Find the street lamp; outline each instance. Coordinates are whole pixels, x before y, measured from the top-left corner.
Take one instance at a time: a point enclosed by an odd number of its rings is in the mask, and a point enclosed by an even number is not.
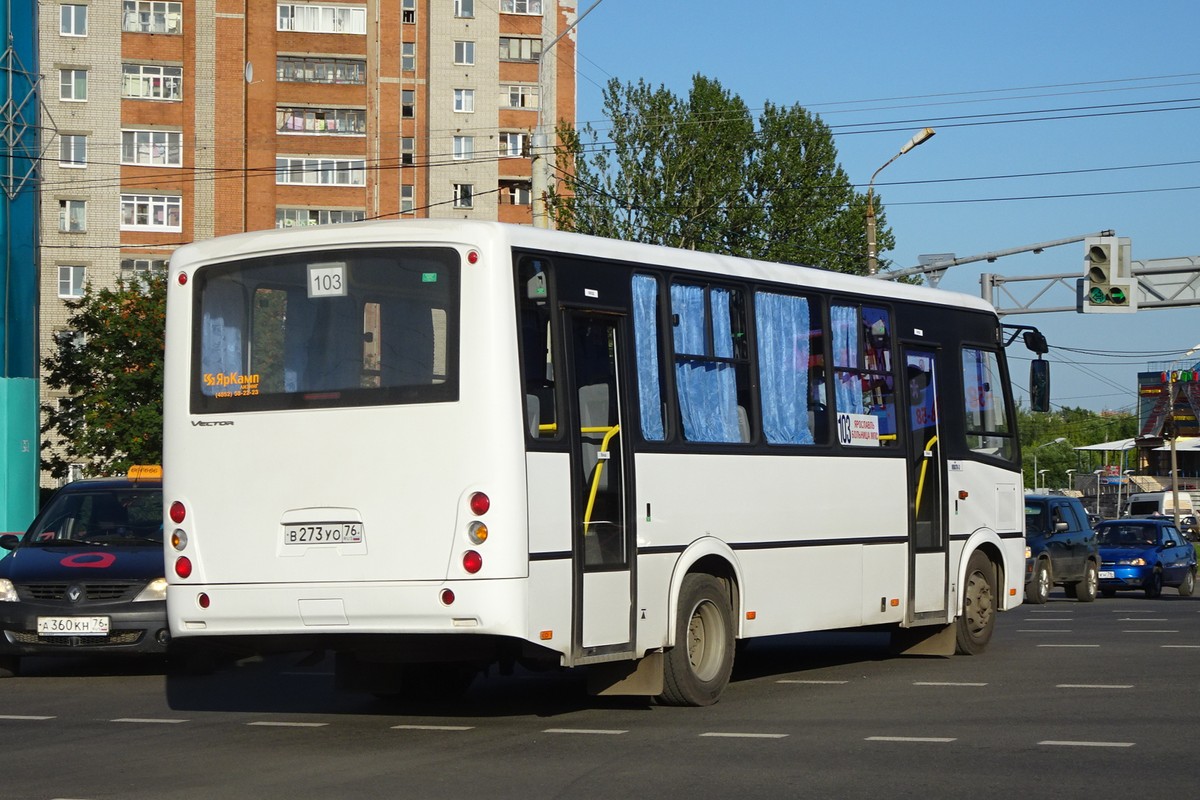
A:
[[[1053,440],[1033,448],[1033,463],[1034,491],[1037,492],[1038,486],[1037,487],[1039,471],[1037,465],[1037,451],[1045,447],[1056,444],[1068,442],[1067,437],[1058,437]],[[1043,470],[1040,472],[1045,472],[1048,470]]]
[[[1120,483],[1118,484],[1117,507],[1116,512],[1118,517],[1124,516],[1122,512],[1122,507],[1121,492],[1122,488],[1125,484],[1135,472],[1135,470],[1130,469],[1123,471]],[[1126,493],[1127,497],[1132,494],[1132,484],[1130,490]]]
[[[936,134],[934,129],[927,127],[915,135],[893,156],[873,173],[868,185],[866,227],[867,239],[868,275],[875,275],[878,271],[878,264],[876,246],[876,228],[875,211],[873,201],[873,183],[879,173],[898,158],[929,139]]]
[[[1041,477],[1050,470],[1042,469],[1044,470],[1038,470],[1036,474],[1037,480],[1034,482],[1043,486],[1045,485],[1045,480]],[[1035,493],[1039,487],[1036,486],[1035,485]]]
[[[1095,512],[1097,516],[1100,516],[1101,476],[1106,472],[1102,469],[1098,469],[1093,472],[1096,478],[1096,501]]]
[[[1072,475],[1077,471],[1074,469],[1065,469],[1066,477],[1066,489],[1073,489]]]

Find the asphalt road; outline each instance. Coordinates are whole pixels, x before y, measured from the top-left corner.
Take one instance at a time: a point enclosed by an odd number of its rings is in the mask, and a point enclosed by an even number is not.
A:
[[[588,697],[578,676],[564,673],[491,677],[478,681],[460,703],[403,708],[334,690],[329,661],[291,657],[244,663],[207,677],[171,680],[170,697],[161,664],[38,659],[23,663],[24,676],[0,682],[0,797],[5,800],[175,798],[604,798],[959,797],[1082,798],[1128,796],[1192,797],[1200,786],[1193,731],[1200,712],[1200,598],[1181,598],[1169,589],[1159,601],[1132,595],[1082,605],[1055,592],[1046,606],[1026,606],[1002,616],[988,652],[975,658],[888,657],[876,634],[816,634],[757,641],[738,656],[734,680],[719,704],[702,710],[660,707],[637,699]]]

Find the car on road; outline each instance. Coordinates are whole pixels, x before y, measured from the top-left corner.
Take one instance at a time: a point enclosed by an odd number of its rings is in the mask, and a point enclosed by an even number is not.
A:
[[[1090,524],[1087,512],[1077,498],[1054,495],[1025,495],[1026,564],[1025,595],[1027,603],[1042,604],[1047,602],[1052,586],[1062,585],[1067,596],[1083,602],[1090,602],[1096,599],[1100,561],[1095,532]]]
[[[134,467],[126,477],[86,479],[66,484],[53,495],[23,535],[4,534],[0,539],[0,678],[18,674],[22,656],[105,654],[165,654],[170,637],[166,616],[163,540],[162,471],[160,467]]]
[[[1164,586],[1177,587],[1180,596],[1191,596],[1195,589],[1197,566],[1196,549],[1175,526],[1171,518],[1127,518],[1101,523],[1097,528],[1101,558],[1099,591],[1108,598],[1120,590],[1143,590],[1147,597],[1155,598],[1161,595]]]

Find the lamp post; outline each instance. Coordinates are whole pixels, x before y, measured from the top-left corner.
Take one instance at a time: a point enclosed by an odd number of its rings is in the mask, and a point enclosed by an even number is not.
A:
[[[895,160],[935,135],[934,129],[927,127],[915,135],[893,156],[873,173],[868,185],[866,227],[867,238],[868,274],[873,275],[878,272],[878,264],[876,246],[876,228],[875,211],[873,201],[873,183],[878,174]]]
[[[1096,478],[1096,499],[1095,512],[1097,516],[1100,516],[1100,506],[1101,484],[1101,477],[1104,473],[1104,469],[1098,469],[1093,472]]]
[[[1048,446],[1061,443],[1068,442],[1067,437],[1058,437],[1051,441],[1044,443],[1033,448],[1033,466],[1034,488],[1035,494],[1038,489],[1038,482],[1039,472],[1037,462],[1037,453],[1036,451]],[[1042,470],[1040,472],[1046,472],[1049,470]]]
[[[1066,477],[1066,489],[1073,489],[1072,475],[1077,471],[1074,469],[1065,469]]]
[[[1122,508],[1121,489],[1135,472],[1135,470],[1123,470],[1121,481],[1118,487],[1117,507],[1116,512],[1118,518],[1125,515],[1122,512]],[[1130,490],[1125,493],[1128,498],[1132,493],[1132,485]]]
[[[1050,470],[1042,469],[1044,470],[1038,470],[1036,474],[1037,480],[1034,482],[1044,486],[1045,482],[1042,476]],[[1035,485],[1035,492],[1039,488]]]

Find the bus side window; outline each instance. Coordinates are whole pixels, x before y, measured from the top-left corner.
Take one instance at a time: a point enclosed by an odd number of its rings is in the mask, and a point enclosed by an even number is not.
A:
[[[831,311],[834,363],[834,381],[837,411],[841,413],[874,416],[878,427],[879,445],[888,447],[897,445],[897,423],[890,320],[886,309],[866,306],[833,305]]]
[[[555,439],[562,433],[558,430],[555,391],[556,379],[553,352],[553,336],[549,310],[547,281],[549,264],[542,259],[526,258],[520,264],[517,277],[522,382],[525,400],[525,423],[529,436],[534,439]]]

